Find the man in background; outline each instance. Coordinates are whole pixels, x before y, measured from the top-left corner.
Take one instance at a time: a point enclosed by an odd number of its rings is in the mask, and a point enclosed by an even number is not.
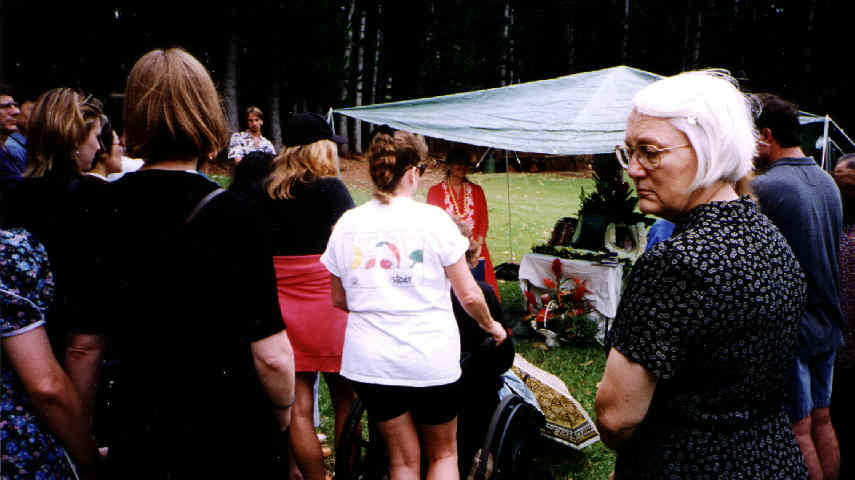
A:
[[[10,136],[18,131],[17,122],[17,118],[20,113],[19,107],[13,97],[13,93],[10,87],[4,84],[0,84],[0,189],[6,189],[20,181],[23,175],[26,165],[25,158],[23,161],[17,158],[8,151],[5,145]]]
[[[836,350],[842,345],[839,270],[839,241],[842,225],[841,197],[833,179],[817,165],[813,159],[805,156],[800,146],[798,110],[794,105],[768,93],[757,96],[763,108],[754,121],[760,136],[755,164],[759,171],[766,171],[751,182],[751,186],[764,214],[772,220],[787,240],[805,274],[808,286],[807,301],[800,325],[796,355],[789,387],[788,411],[796,438],[804,456],[812,480],[837,478],[840,463],[838,442],[830,420],[829,408],[832,389],[832,376]]]
[[[34,105],[32,101],[27,100],[22,103],[19,108],[20,112],[17,118],[16,123],[18,131],[11,134],[5,143],[6,150],[23,164],[26,165],[26,145],[27,125],[31,111]]]
[[[261,128],[263,124],[263,112],[257,107],[252,106],[247,108],[246,112],[247,120],[247,130],[242,132],[237,132],[232,135],[229,146],[228,157],[236,163],[240,162],[244,156],[253,151],[259,151],[276,155],[275,149],[272,143],[267,139],[261,135]]]

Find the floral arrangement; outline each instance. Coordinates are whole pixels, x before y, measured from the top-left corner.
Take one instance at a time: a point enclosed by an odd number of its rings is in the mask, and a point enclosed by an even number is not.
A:
[[[556,335],[558,339],[567,343],[588,343],[594,341],[597,330],[597,324],[588,315],[594,310],[591,302],[585,298],[585,294],[589,291],[585,283],[577,278],[563,276],[561,261],[556,258],[552,263],[552,271],[554,278],[545,278],[543,284],[552,291],[541,295],[540,302],[531,291],[526,291],[525,295],[528,302],[529,314],[525,319],[532,322],[532,328],[543,333],[549,339],[549,333]]]

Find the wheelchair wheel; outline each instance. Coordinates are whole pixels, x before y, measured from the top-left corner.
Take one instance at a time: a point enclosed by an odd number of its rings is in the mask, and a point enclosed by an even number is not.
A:
[[[340,441],[336,448],[335,475],[336,480],[381,480],[388,479],[388,460],[384,444],[374,423],[367,420],[366,407],[357,397],[353,405],[343,428]]]
[[[539,439],[540,429],[545,421],[543,415],[528,403],[522,401],[510,408],[504,425],[497,439],[496,451],[497,465],[497,478],[519,479],[526,478],[530,472],[531,460],[535,451],[533,447]]]
[[[543,415],[534,407],[528,404],[520,396],[512,395],[503,399],[495,410],[480,453],[479,466],[492,465],[489,472],[481,469],[472,477],[476,480],[522,479],[530,478],[534,446],[538,442],[541,428],[545,421]]]

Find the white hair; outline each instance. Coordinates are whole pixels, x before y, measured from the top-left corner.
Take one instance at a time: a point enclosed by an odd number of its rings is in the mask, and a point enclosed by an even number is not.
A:
[[[735,183],[752,169],[758,135],[754,127],[752,112],[753,99],[739,91],[736,80],[726,71],[720,70],[687,71],[658,81],[637,92],[632,101],[637,113],[665,119],[688,137],[697,158],[697,173],[688,191],[708,186],[720,180]]]

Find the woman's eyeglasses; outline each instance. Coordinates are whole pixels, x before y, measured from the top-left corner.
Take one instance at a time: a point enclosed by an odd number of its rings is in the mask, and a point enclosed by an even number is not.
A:
[[[691,144],[687,144],[669,147],[658,147],[648,144],[641,144],[634,147],[626,145],[619,145],[615,147],[615,154],[620,165],[625,169],[629,169],[630,160],[635,156],[643,168],[649,170],[658,169],[661,165],[661,155],[666,152],[680,148],[691,147]]]
[[[421,163],[416,165],[412,168],[415,168],[420,176],[422,176],[427,168],[427,164],[423,163]]]

